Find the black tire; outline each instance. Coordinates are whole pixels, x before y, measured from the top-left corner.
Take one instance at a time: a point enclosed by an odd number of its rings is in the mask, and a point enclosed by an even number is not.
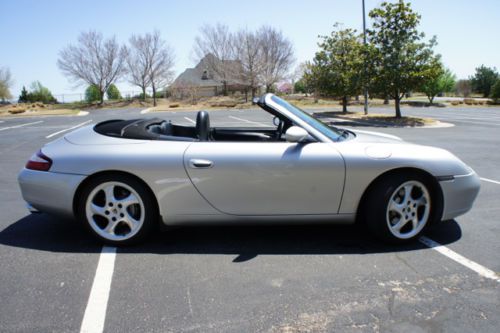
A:
[[[361,213],[365,224],[374,235],[382,241],[394,244],[398,244],[407,243],[413,241],[420,236],[428,226],[432,224],[435,219],[436,212],[438,211],[430,183],[426,177],[419,174],[392,174],[381,179],[372,187],[367,195],[363,204]],[[400,191],[406,193],[408,186],[413,186],[408,201],[402,202],[398,205],[389,206],[390,202],[396,203],[406,197],[402,195]],[[413,203],[418,201],[411,196],[419,197],[419,192],[421,192],[421,198],[424,198],[427,204]],[[400,231],[397,230],[399,221],[403,226]],[[411,199],[411,205],[405,205],[405,202],[410,202]],[[400,213],[399,208],[403,206],[405,207]],[[391,209],[391,207],[399,207],[396,209]],[[419,198],[419,202],[424,200]],[[419,187],[422,186],[425,190]]]
[[[158,225],[159,216],[155,197],[144,184],[135,178],[127,175],[119,174],[114,175],[106,174],[91,178],[83,187],[79,194],[80,199],[76,206],[76,218],[88,231],[93,236],[103,243],[115,246],[121,246],[142,243]],[[108,201],[105,189],[109,189],[111,186],[114,200]],[[95,213],[90,207],[96,207],[103,212]],[[114,225],[112,232],[106,232],[106,227]],[[133,203],[135,198],[138,198],[137,203]],[[130,201],[120,201],[126,199]],[[114,207],[109,203],[114,203]]]

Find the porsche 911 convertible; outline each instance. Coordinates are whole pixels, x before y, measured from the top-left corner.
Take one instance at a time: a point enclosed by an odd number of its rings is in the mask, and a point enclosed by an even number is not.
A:
[[[359,228],[368,228],[380,239],[395,243],[407,242],[419,236],[427,226],[442,220],[452,219],[469,211],[479,191],[479,178],[472,169],[448,151],[432,147],[410,144],[392,135],[342,129],[327,125],[275,95],[267,93],[254,102],[274,117],[274,126],[245,128],[211,127],[207,111],[198,112],[195,126],[184,126],[160,119],[111,120],[81,128],[45,145],[31,157],[18,176],[23,197],[31,210],[72,217],[83,223],[94,236],[106,243],[116,245],[141,242],[161,223],[168,225],[208,224],[321,223],[359,223]]]

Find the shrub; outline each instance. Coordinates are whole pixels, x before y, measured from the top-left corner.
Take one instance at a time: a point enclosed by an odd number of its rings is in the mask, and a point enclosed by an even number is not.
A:
[[[151,98],[151,94],[150,96],[147,92],[145,95],[145,97],[143,93],[139,93],[141,94],[137,94],[132,97],[135,99],[142,99],[142,100],[146,99]]]
[[[99,88],[95,85],[89,85],[85,91],[85,101],[88,103],[92,103],[100,100],[100,92]]]
[[[29,93],[24,86],[19,97],[18,102],[23,103],[32,103],[39,102],[47,104],[57,103],[57,100],[53,96],[51,92],[48,88],[43,86],[39,81],[34,81],[30,87]]]
[[[122,97],[118,88],[113,84],[111,84],[108,88],[106,92],[108,100],[117,100],[122,99]]]

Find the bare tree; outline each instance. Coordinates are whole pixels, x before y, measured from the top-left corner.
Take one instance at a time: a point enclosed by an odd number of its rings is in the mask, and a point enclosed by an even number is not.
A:
[[[157,88],[165,88],[168,83],[170,83],[173,77],[174,55],[174,51],[165,41],[161,39],[159,31],[155,31],[152,35],[148,34],[145,36],[150,42],[149,54],[151,65],[148,72],[148,77],[152,87],[153,93],[153,98],[154,106],[157,106],[156,97]]]
[[[126,54],[125,48],[120,46],[114,37],[105,40],[100,32],[90,31],[81,33],[78,39],[78,45],[70,45],[61,51],[57,63],[60,69],[67,77],[78,85],[86,84],[90,85],[94,85],[99,89],[100,95],[100,103],[103,104],[104,95],[110,84],[114,83],[123,73],[124,69],[124,62]]]
[[[285,77],[295,60],[293,47],[291,41],[284,37],[281,31],[269,26],[263,26],[258,30],[257,34],[261,44],[263,66],[261,75],[263,84],[266,86],[266,92],[270,91],[272,86]]]
[[[146,98],[146,88],[150,85],[149,72],[151,65],[148,42],[145,37],[132,35],[129,40],[130,45],[126,50],[126,69],[128,82],[133,85],[140,87],[142,91],[144,101]]]
[[[233,36],[226,25],[218,23],[215,26],[205,25],[200,29],[200,35],[196,37],[194,49],[196,55],[200,61],[203,60],[211,72],[215,74],[214,78],[220,81],[223,85],[223,89],[224,95],[227,95],[227,87],[229,82],[234,76],[234,61]]]
[[[295,93],[295,83],[303,78],[307,70],[307,62],[300,62],[291,73],[289,76],[292,86],[292,92]]]
[[[260,41],[256,33],[246,30],[241,30],[236,33],[233,44],[236,58],[240,63],[240,73],[241,81],[250,89],[253,99],[255,96],[260,83],[260,74],[262,71],[263,60],[262,62],[262,50]]]
[[[3,102],[7,99],[13,98],[11,94],[10,89],[13,84],[13,82],[11,74],[10,69],[6,67],[2,68],[0,68],[0,98]]]

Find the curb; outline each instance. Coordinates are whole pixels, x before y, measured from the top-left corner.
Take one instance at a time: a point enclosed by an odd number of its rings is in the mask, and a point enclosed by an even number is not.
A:
[[[336,124],[342,126],[347,126],[351,125],[358,126],[374,127],[395,128],[445,128],[454,127],[455,125],[451,123],[442,122],[438,120],[434,120],[437,122],[434,124],[419,126],[398,126],[388,122],[378,121],[375,120],[371,121],[361,120],[349,118],[339,117],[318,117],[319,119],[328,121],[332,124]]]
[[[151,110],[151,108],[147,108],[145,109],[140,111],[140,114],[145,114],[150,112]]]
[[[447,128],[454,127],[455,125],[451,123],[449,123],[438,121],[436,120],[437,123],[432,125],[428,125],[419,127],[414,127],[417,128]]]
[[[81,111],[76,115],[79,116],[86,116],[90,113],[87,111]]]

